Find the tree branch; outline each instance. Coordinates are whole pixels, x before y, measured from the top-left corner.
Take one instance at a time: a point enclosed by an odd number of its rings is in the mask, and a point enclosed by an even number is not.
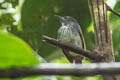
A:
[[[103,61],[101,60],[103,62],[113,62],[115,60],[114,57],[113,49],[112,40],[112,36],[110,31],[110,27],[108,23],[109,23],[108,21],[107,14],[107,10],[108,10],[111,8],[107,6],[104,2],[104,0],[89,0],[89,7],[92,19],[94,24],[94,28],[96,41],[97,47],[96,51],[102,56],[103,54],[104,58]],[[114,80],[115,76],[107,75],[108,76],[104,75],[103,74],[103,79],[106,80]]]
[[[102,58],[103,59],[105,57],[100,56],[97,54],[91,53],[90,51],[82,49],[83,48],[74,47],[69,44],[67,44],[61,41],[56,41],[58,40],[45,36],[43,36],[44,40],[49,43],[53,45],[57,46],[61,48],[63,48],[76,53],[77,54],[84,56],[94,61],[95,62],[100,62]]]
[[[78,77],[83,76],[88,76],[103,75],[103,74],[106,75],[120,74],[120,63],[101,63],[85,64],[63,64],[47,63],[43,63],[45,64],[41,64],[37,66],[29,67],[16,67],[5,69],[0,69],[0,78],[11,78],[26,77],[30,76],[43,75],[61,75],[61,76],[65,75],[80,76]]]

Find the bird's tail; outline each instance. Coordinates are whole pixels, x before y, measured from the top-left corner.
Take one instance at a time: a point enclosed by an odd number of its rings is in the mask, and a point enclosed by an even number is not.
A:
[[[73,61],[72,57],[69,52],[69,51],[62,48],[62,50],[66,58],[72,63],[73,63]]]
[[[67,59],[72,63],[82,63],[82,61],[84,58],[84,57],[78,54],[77,56],[77,54],[67,50],[63,49],[62,50]]]

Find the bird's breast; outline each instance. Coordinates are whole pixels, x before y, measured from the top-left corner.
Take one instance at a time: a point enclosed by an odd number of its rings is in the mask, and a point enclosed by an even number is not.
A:
[[[59,38],[64,41],[68,41],[72,38],[73,34],[72,36],[72,32],[70,28],[70,27],[63,26],[59,29],[59,33],[61,37]]]
[[[70,43],[74,43],[74,45],[76,41],[80,41],[80,36],[78,32],[77,33],[77,29],[76,31],[75,28],[68,26],[63,26],[59,29],[58,33],[60,36],[60,40],[62,40]]]

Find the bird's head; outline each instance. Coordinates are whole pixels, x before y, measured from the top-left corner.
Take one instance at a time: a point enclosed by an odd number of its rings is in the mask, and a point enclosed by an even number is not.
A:
[[[60,16],[56,15],[56,16],[60,21],[62,24],[63,25],[73,25],[78,22],[72,17],[70,16]]]

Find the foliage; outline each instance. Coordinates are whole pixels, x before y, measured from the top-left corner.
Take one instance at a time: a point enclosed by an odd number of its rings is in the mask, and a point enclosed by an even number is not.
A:
[[[45,43],[42,40],[42,35],[45,35],[56,38],[58,29],[61,25],[60,23],[54,15],[59,15],[64,16],[66,15],[74,17],[79,23],[80,24],[84,34],[86,43],[87,49],[92,51],[95,47],[94,33],[90,15],[88,8],[88,4],[87,0],[74,0],[76,1],[70,0],[35,0],[37,1],[31,0],[0,0],[0,68],[3,68],[15,66],[27,66],[37,64],[46,60],[49,62],[65,63],[69,63],[63,55],[60,49]],[[120,42],[120,34],[119,36],[120,28],[119,30],[120,22],[120,18],[113,14],[110,14],[109,17],[110,21],[110,25],[112,29],[113,40],[114,50],[116,58],[116,61],[120,61],[119,56],[120,58]],[[15,80],[101,80],[103,79],[99,76],[95,77],[90,77],[82,78],[69,76],[65,77],[53,76],[30,76],[32,77],[23,78],[19,78]],[[119,12],[120,12],[120,8],[119,7],[120,1],[118,0],[115,6],[115,10]],[[40,61],[37,60],[39,59],[35,57],[36,53],[40,55],[39,57]],[[83,62],[85,63],[89,63],[89,61],[87,60]],[[3,80],[12,80],[10,79],[0,79]]]
[[[34,64],[38,64],[39,63],[35,56],[34,57],[33,51],[28,45],[18,38],[10,34],[6,33],[0,33],[0,46],[1,44],[0,49],[0,54],[1,52],[0,57],[0,68],[4,68],[14,66],[26,66]]]

